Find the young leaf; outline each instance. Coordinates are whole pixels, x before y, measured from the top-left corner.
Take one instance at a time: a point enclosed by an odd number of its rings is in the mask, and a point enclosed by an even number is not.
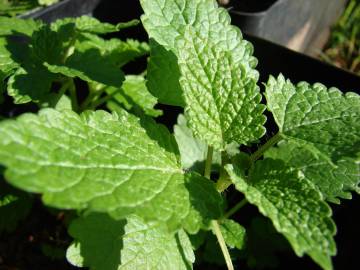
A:
[[[100,51],[94,48],[84,51],[75,51],[66,61],[64,65],[53,65],[45,62],[45,65],[49,71],[56,74],[59,73],[72,78],[77,77],[85,81],[90,82],[95,82],[107,85],[109,86],[120,87],[124,79],[124,75],[121,70],[120,70],[108,60],[102,56]]]
[[[309,255],[313,260],[326,270],[332,269],[331,256],[336,255],[336,247],[333,237],[336,231],[335,225],[331,218],[331,210],[329,206],[323,202],[321,194],[314,187],[312,183],[306,178],[300,179],[297,171],[288,167],[280,160],[266,159],[262,161],[258,161],[250,171],[248,179],[245,179],[240,171],[235,167],[227,164],[226,168],[237,189],[245,194],[247,200],[258,207],[260,212],[271,219],[276,229],[286,237],[292,246],[297,255],[301,256],[305,253]]]
[[[145,223],[138,217],[133,215],[125,220],[116,221],[103,214],[93,214],[88,216],[77,219],[70,225],[69,232],[76,240],[69,248],[67,252],[67,259],[73,264],[80,267],[87,266],[91,269],[96,269],[111,270],[116,269],[120,270],[145,269],[168,269],[183,270],[191,269],[194,261],[194,256],[190,242],[185,232],[181,230],[176,234],[168,232],[166,226],[160,223]]]
[[[126,109],[132,109],[133,105],[137,106],[143,110],[147,115],[151,116],[156,117],[162,114],[161,110],[154,109],[154,107],[157,103],[157,99],[149,93],[146,86],[146,82],[144,77],[135,75],[129,75],[125,77],[125,80],[122,86],[122,91],[118,91],[118,89],[111,87],[107,88],[107,93],[110,95],[114,94],[114,92],[119,92],[114,95],[114,99],[120,103],[124,102],[124,95],[126,96],[125,100],[133,103]]]
[[[321,157],[316,157],[311,151],[292,143],[281,142],[276,148],[271,148],[265,155],[266,157],[283,160],[289,166],[302,172],[306,178],[313,182],[319,189],[325,198],[329,201],[335,203],[341,203],[338,198],[351,199],[351,190],[360,193],[360,164],[350,159],[345,159],[337,161],[335,167],[330,164],[327,160]]]
[[[117,218],[123,218],[132,212],[148,220],[159,220],[168,224],[170,228],[178,228],[191,210],[205,219],[221,216],[221,198],[214,187],[201,204],[209,207],[208,212],[202,213],[196,202],[204,199],[194,186],[199,176],[188,174],[184,175],[173,149],[174,145],[166,142],[174,139],[163,139],[171,136],[166,129],[153,126],[148,132],[142,128],[137,118],[123,111],[112,115],[103,111],[87,112],[79,116],[70,110],[61,112],[51,109],[43,109],[38,115],[28,114],[23,115],[16,120],[9,120],[0,122],[0,164],[4,164],[7,168],[5,176],[10,183],[29,192],[43,193],[43,201],[50,206],[68,209],[87,209],[91,211],[106,212]],[[152,136],[158,136],[159,142]]]
[[[43,25],[40,21],[35,21],[31,19],[23,20],[25,19],[12,18],[4,17],[0,17],[0,36],[15,35],[21,35],[30,36]]]
[[[334,162],[342,158],[349,157],[353,157],[360,152],[360,96],[354,93],[349,93],[343,94],[338,90],[334,88],[326,89],[326,87],[319,83],[312,85],[302,82],[295,86],[281,75],[276,79],[271,76],[266,86],[266,97],[269,110],[273,113],[275,120],[279,127],[280,133],[288,139],[312,151],[317,155]]]
[[[70,47],[72,47],[76,36],[76,32],[74,24],[69,23],[65,23],[66,20],[61,20],[61,24],[54,23],[50,25],[44,25],[38,30],[34,32],[31,38],[32,53],[42,62],[45,62],[51,64],[63,64],[63,63],[68,55]]]
[[[173,52],[164,48],[154,40],[150,38],[150,57],[147,68],[147,86],[149,90],[153,95],[157,97],[160,103],[165,104],[176,106],[184,107],[185,103],[182,94],[182,90],[179,82],[180,76],[180,71],[178,66],[177,59]]]
[[[81,51],[89,49],[95,48],[99,49],[104,57],[107,57],[109,61],[113,62],[117,67],[121,67],[137,58],[144,56],[149,54],[149,47],[147,43],[131,39],[124,41],[118,39],[114,39],[106,40],[98,36],[91,34],[87,33],[83,34],[79,37],[79,41],[76,45],[76,48]]]
[[[105,34],[115,32],[117,32],[123,29],[135,26],[139,24],[139,20],[134,19],[128,22],[125,22],[119,23],[115,25],[108,23],[101,22],[95,18],[87,16],[81,16],[81,17],[74,19],[66,19],[69,20],[73,20],[75,24],[77,29],[82,32],[86,32],[96,34]]]
[[[186,105],[185,110],[189,123],[194,135],[219,150],[225,149],[226,145],[235,142],[239,144],[246,144],[263,136],[265,132],[263,125],[265,121],[263,113],[265,107],[260,104],[261,96],[257,85],[258,73],[254,68],[257,61],[252,55],[253,49],[251,45],[243,39],[240,30],[230,25],[230,18],[226,11],[217,7],[215,1],[204,0],[196,1],[166,1],[162,4],[154,0],[149,1],[141,1],[145,14],[142,18],[145,27],[150,37],[154,38],[158,43],[172,50],[178,58],[181,75],[180,81]]]
[[[8,16],[13,17],[19,14],[21,14],[34,8],[37,7],[37,1],[29,0],[16,1],[12,0],[0,0],[0,16]]]
[[[186,119],[184,115],[180,114],[177,119],[177,123],[174,127],[174,135],[178,145],[181,156],[181,164],[184,169],[189,169],[193,167],[200,167],[199,169],[203,171],[205,169],[198,163],[202,163],[206,160],[207,148],[206,143],[194,138],[192,133],[190,129],[188,128]]]
[[[20,104],[27,103],[31,101],[38,102],[46,98],[50,91],[52,81],[56,78],[56,75],[50,73],[42,66],[37,63],[33,63],[24,67],[25,68],[20,67],[13,75],[9,77],[8,84],[8,95],[13,97],[15,104]]]
[[[224,206],[223,200],[219,192],[217,192],[212,181],[210,181],[206,178],[196,173],[191,173],[190,176],[185,178],[185,185],[190,195],[189,199],[191,203],[191,207],[187,215],[184,219],[183,228],[191,234],[196,234],[201,229],[206,230],[210,230],[210,224],[211,220],[219,218],[222,215]]]
[[[231,248],[243,249],[243,248],[245,244],[245,232],[246,234],[245,228],[233,220],[227,219],[221,221],[220,226],[221,231],[225,241],[227,245]]]
[[[2,73],[2,77],[0,77],[0,80],[2,80],[9,76],[13,71],[15,69],[19,66],[18,63],[17,63],[12,59],[11,54],[7,48],[9,45],[6,39],[4,38],[0,38],[0,70]]]
[[[204,173],[204,165],[207,155],[208,147],[205,143],[198,139],[194,138],[192,132],[187,125],[187,121],[184,115],[180,114],[177,119],[177,123],[174,127],[174,135],[178,145],[180,153],[182,168],[189,170],[196,171],[200,173]],[[221,155],[218,151],[214,151],[212,161],[214,165],[221,165]]]

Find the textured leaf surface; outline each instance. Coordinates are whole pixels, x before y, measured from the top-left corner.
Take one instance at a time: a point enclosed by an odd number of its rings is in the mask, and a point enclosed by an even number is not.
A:
[[[4,231],[9,232],[15,230],[18,223],[26,217],[29,213],[32,206],[32,200],[30,196],[24,192],[15,189],[5,184],[5,182],[0,175],[0,236]]]
[[[182,167],[186,170],[196,171],[202,174],[204,171],[204,166],[207,155],[208,148],[206,143],[198,139],[194,138],[193,134],[187,124],[187,121],[184,115],[180,114],[177,119],[177,123],[174,127],[174,135],[178,145],[180,153]],[[217,166],[221,165],[221,155],[219,151],[214,151],[212,161],[213,165]]]
[[[80,116],[70,111],[61,112],[50,109],[41,110],[39,115],[26,114],[15,120],[2,121],[0,125],[0,163],[7,167],[6,179],[14,185],[29,192],[43,193],[43,201],[50,206],[68,209],[86,209],[110,213],[113,217],[122,218],[133,212],[146,219],[167,222],[170,228],[178,227],[191,211],[207,219],[209,211],[212,219],[219,216],[219,195],[214,187],[207,195],[207,201],[198,204],[211,207],[204,213],[195,202],[203,198],[193,186],[199,176],[184,174],[176,157],[173,140],[166,129],[148,122],[147,131],[142,128],[137,118],[123,111],[112,115],[102,111],[84,113]]]
[[[119,31],[122,29],[138,25],[139,21],[135,19],[131,21],[119,23],[115,25],[108,23],[101,22],[95,18],[87,16],[81,16],[81,17],[74,19],[73,19],[75,23],[76,27],[79,31],[87,32],[97,34],[105,34]]]
[[[55,22],[50,25],[44,25],[38,30],[34,32],[31,38],[31,45],[33,53],[41,62],[45,62],[51,64],[63,64],[66,58],[71,54],[73,46],[77,37],[76,29],[74,24],[68,21],[68,19],[63,19]]]
[[[8,89],[7,89],[9,96],[12,96],[15,104],[21,104],[31,102],[31,101],[38,102],[46,98],[46,97],[50,91],[52,81],[55,79],[55,75],[48,72],[44,67],[37,64],[33,64],[35,65],[27,66],[24,68],[19,68],[13,75],[9,77],[8,84]]]
[[[133,75],[127,75],[122,86],[122,92],[118,91],[118,94],[114,94],[114,99],[120,103],[122,103],[124,99],[123,95],[126,95],[130,101],[133,105],[137,106],[143,110],[148,115],[156,117],[162,114],[161,110],[154,109],[154,107],[157,103],[157,99],[149,93],[146,86],[146,82],[144,78],[145,77]],[[118,89],[113,88],[109,89],[108,93],[111,94]],[[133,107],[131,104],[129,108]]]
[[[196,234],[201,229],[207,230],[210,229],[210,222],[211,220],[219,218],[223,213],[224,204],[221,196],[214,187],[214,183],[205,178],[198,174],[192,172],[191,177],[187,177],[185,180],[185,184],[190,194],[191,207],[188,213],[183,222],[183,226],[188,232],[192,234]]]
[[[281,159],[291,167],[295,168],[301,171],[307,179],[311,181],[316,185],[327,200],[336,203],[341,203],[338,198],[351,199],[351,191],[355,191],[360,194],[360,164],[350,159],[338,160],[334,166],[333,166],[323,158],[314,156],[314,154],[305,148],[297,146],[296,144],[288,143],[279,143],[278,148],[273,148],[266,152],[265,156],[275,159]]]
[[[37,6],[37,2],[32,0],[21,1],[5,0],[0,0],[0,16],[10,16],[12,17],[25,12]]]
[[[276,229],[286,237],[292,246],[297,255],[301,256],[305,253],[309,255],[312,259],[325,269],[332,269],[331,256],[336,255],[336,248],[333,236],[336,230],[335,225],[330,217],[331,215],[331,209],[327,204],[323,202],[321,194],[316,190],[311,182],[305,178],[299,179],[297,171],[289,168],[280,160],[265,159],[256,163],[254,168],[249,173],[248,180],[244,178],[239,170],[231,165],[227,165],[226,169],[235,185],[236,189],[244,193],[248,201],[258,207],[260,212],[271,219]]]
[[[34,31],[38,29],[39,29],[42,24],[41,22],[30,19],[25,20],[16,18],[0,17],[0,36],[9,35],[22,35],[31,36]]]
[[[109,61],[113,62],[117,67],[121,67],[139,57],[144,56],[148,54],[150,49],[148,44],[144,42],[140,42],[136,40],[130,39],[123,41],[118,39],[114,39],[106,40],[98,36],[88,33],[84,33],[79,38],[80,42],[76,43],[76,48],[81,51],[87,50],[92,48],[96,48],[100,50],[103,56],[107,57]]]
[[[11,74],[12,70],[16,69],[18,66],[18,64],[12,59],[11,54],[8,49],[8,43],[5,38],[0,38],[0,72],[1,70],[3,75],[4,74],[0,80],[4,79],[6,77]]]
[[[260,104],[261,96],[257,85],[258,73],[253,69],[258,61],[252,56],[253,48],[249,43],[243,40],[240,30],[230,25],[230,18],[226,11],[217,7],[216,2],[211,0],[191,1],[141,1],[145,14],[142,18],[145,27],[150,37],[154,38],[158,43],[172,50],[178,58],[181,76],[180,81],[186,105],[185,109],[189,124],[195,136],[203,140],[218,149],[224,149],[227,144],[234,142],[241,144],[247,144],[261,137],[265,131],[263,125],[265,121],[263,114],[264,106]]]
[[[227,219],[221,221],[220,225],[220,229],[226,243],[230,248],[234,248],[241,249],[244,247],[245,241],[245,232],[246,234],[245,228],[233,220]]]
[[[59,73],[72,78],[77,77],[85,81],[90,82],[95,82],[107,85],[109,86],[120,87],[124,79],[124,75],[122,71],[101,55],[100,51],[96,49],[90,49],[84,52],[77,51],[72,55],[68,58],[64,65],[56,65],[46,64],[49,71],[55,73]]]
[[[157,97],[160,103],[165,104],[177,106],[184,107],[185,105],[184,99],[182,95],[182,90],[179,82],[180,76],[180,72],[175,54],[171,51],[166,49],[155,41],[156,40],[150,39],[150,58],[148,63],[147,72],[147,86],[149,90],[153,95]]]
[[[184,231],[180,231],[176,234],[169,233],[164,225],[154,223],[146,224],[138,217],[132,216],[125,220],[116,221],[105,215],[99,214],[95,214],[87,217],[80,218],[74,221],[71,225],[69,231],[76,241],[67,251],[67,257],[70,262],[77,266],[88,266],[92,269],[114,270],[151,269],[172,269],[176,270],[185,269],[191,269],[191,266],[194,261],[194,257],[189,239]]]
[[[200,140],[194,138],[192,133],[190,129],[188,128],[186,119],[184,115],[180,114],[177,119],[177,123],[174,127],[174,135],[176,139],[179,149],[181,156],[181,164],[184,169],[189,169],[195,166],[200,167],[203,172],[203,167],[198,163],[202,163],[206,160],[207,152],[207,147],[206,143],[205,143]]]
[[[319,83],[312,85],[302,82],[295,86],[281,75],[277,79],[270,77],[266,87],[266,96],[269,110],[272,112],[282,134],[297,143],[308,148],[317,155],[321,155],[326,159],[335,161],[341,158],[348,157],[353,157],[360,152],[360,96],[354,93],[350,93],[342,94],[339,90],[334,88],[326,89],[326,87]]]

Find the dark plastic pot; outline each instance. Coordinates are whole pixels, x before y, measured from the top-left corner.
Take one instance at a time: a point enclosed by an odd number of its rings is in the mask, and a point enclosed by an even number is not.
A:
[[[296,52],[287,48],[261,38],[245,34],[244,38],[251,42],[254,47],[254,54],[258,60],[258,64],[257,69],[260,74],[260,82],[266,82],[270,74],[276,76],[281,73],[295,83],[301,81],[306,81],[310,83],[320,82],[324,84],[328,87],[336,87],[345,92],[351,91],[360,94],[360,76],[337,67],[333,66],[301,53]]]
[[[87,14],[91,14],[96,7],[100,2],[102,0],[64,0],[60,2],[45,8],[40,9],[36,9],[33,11],[28,12],[19,16],[21,18],[28,18],[39,19],[45,22],[52,22],[58,19],[69,17],[76,17]]]
[[[324,40],[330,26],[334,23],[341,13],[347,0],[332,0],[330,5],[328,0],[268,0],[231,0],[229,4],[226,6],[229,10],[232,17],[233,24],[237,25],[246,33],[261,37],[279,44],[290,46],[292,48],[301,51],[306,51],[311,44],[320,42]]]

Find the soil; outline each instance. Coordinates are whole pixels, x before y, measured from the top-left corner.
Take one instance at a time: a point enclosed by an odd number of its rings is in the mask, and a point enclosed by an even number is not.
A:
[[[80,269],[70,265],[65,258],[65,251],[67,247],[71,242],[71,238],[67,233],[65,223],[65,213],[54,210],[50,211],[42,206],[40,199],[36,199],[29,216],[19,224],[15,231],[0,235],[0,270],[71,270]],[[49,248],[53,251],[46,252]],[[44,253],[51,253],[48,256]],[[56,258],[51,258],[51,256]]]

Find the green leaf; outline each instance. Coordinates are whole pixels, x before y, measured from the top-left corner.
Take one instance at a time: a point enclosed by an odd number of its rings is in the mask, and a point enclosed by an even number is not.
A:
[[[162,46],[152,39],[150,39],[150,58],[148,63],[147,72],[147,86],[149,90],[153,95],[157,97],[160,103],[165,104],[177,106],[184,107],[185,105],[184,99],[182,95],[182,90],[179,82],[180,76],[180,71],[177,63],[177,59],[173,52],[167,50]]]
[[[34,31],[31,42],[32,47],[32,51],[37,58],[42,62],[46,62],[52,64],[57,64],[61,63],[64,58],[66,53],[66,49],[63,43],[65,43],[65,39],[69,39],[68,35],[61,35],[62,32],[59,28],[58,32],[52,30],[49,25],[45,25],[38,30]],[[63,30],[66,26],[62,26]],[[70,26],[71,29],[74,30],[73,27]]]
[[[122,91],[118,91],[118,89],[114,88],[107,88],[107,92],[110,96],[114,94],[114,98],[118,103],[123,103],[124,99],[128,102],[130,101],[133,105],[131,105],[126,109],[131,109],[134,105],[144,110],[145,114],[155,117],[163,114],[161,110],[154,109],[154,107],[157,103],[157,99],[149,93],[146,86],[146,82],[144,77],[135,75],[127,75],[124,82],[122,86]],[[125,94],[126,98],[123,98]]]
[[[240,30],[230,25],[230,17],[225,10],[217,7],[215,1],[204,0],[196,1],[166,1],[162,4],[154,0],[150,1],[141,1],[145,14],[142,18],[145,27],[150,37],[154,38],[158,43],[173,51],[178,58],[181,76],[180,81],[186,105],[185,112],[194,135],[219,150],[223,150],[227,144],[234,142],[241,144],[246,144],[256,140],[263,136],[265,132],[263,125],[266,119],[263,113],[265,106],[260,103],[262,97],[256,84],[258,80],[258,74],[255,68],[257,61],[252,55],[253,51],[252,45],[243,39]]]
[[[110,59],[112,59],[117,66],[121,67],[130,62],[135,60],[137,58],[148,55],[150,49],[148,44],[144,42],[140,42],[136,40],[131,39],[127,39],[124,43],[124,41],[117,42],[120,40],[115,41],[115,39],[111,40],[106,48]]]
[[[120,270],[131,269],[192,269],[192,264],[194,261],[194,256],[190,242],[185,232],[181,230],[178,234],[169,233],[163,224],[155,223],[144,223],[138,216],[131,216],[125,220],[116,221],[103,214],[94,214],[89,216],[80,218],[76,220],[70,225],[69,232],[76,240],[69,248],[67,252],[67,259],[73,264],[80,267],[87,266],[91,269],[96,269],[111,270],[116,269]]]
[[[58,0],[38,0],[38,2],[40,5],[49,6],[54,4],[60,1]]]
[[[1,75],[0,80],[3,80],[12,73],[14,69],[15,69],[19,66],[16,62],[12,57],[11,53],[8,48],[9,45],[6,39],[4,38],[0,38],[0,70],[2,73],[2,77]]]
[[[0,17],[0,36],[13,35],[21,35],[30,36],[32,35],[34,31],[38,30],[42,25],[43,24],[39,21],[35,21],[31,19],[22,19],[16,18]]]
[[[247,200],[258,207],[260,212],[271,219],[276,229],[286,237],[292,246],[296,254],[301,257],[305,252],[317,263],[323,268],[327,270],[332,269],[331,256],[336,255],[336,247],[333,237],[336,231],[335,225],[331,218],[331,209],[323,200],[322,196],[308,179],[304,178],[300,179],[297,171],[288,167],[280,160],[266,159],[262,161],[258,161],[250,171],[248,177],[244,178],[241,171],[238,168],[228,164],[226,168],[237,190],[243,192]]]
[[[15,104],[21,104],[31,102],[38,102],[42,101],[47,98],[51,88],[51,83],[56,77],[55,75],[50,73],[42,66],[36,63],[34,63],[23,68],[19,68],[13,75],[9,77],[8,84],[8,95],[13,97]]]
[[[101,55],[100,51],[94,48],[88,50],[84,52],[76,51],[67,59],[64,65],[53,65],[46,63],[45,64],[49,71],[53,73],[59,73],[72,78],[77,77],[84,81],[101,83],[109,86],[120,87],[124,79],[124,75],[122,71]]]
[[[81,41],[76,44],[76,48],[81,51],[90,49],[95,48],[99,49],[104,56],[108,58],[108,60],[114,63],[117,67],[121,67],[137,58],[144,56],[149,54],[149,47],[147,43],[131,39],[124,41],[118,39],[114,39],[106,40],[98,36],[86,33],[81,35],[79,39]]]
[[[332,166],[327,160],[321,157],[317,157],[310,151],[295,144],[282,142],[278,146],[277,148],[272,148],[264,155],[267,157],[283,160],[289,166],[297,169],[303,173],[305,177],[311,181],[316,185],[327,200],[334,203],[341,203],[338,198],[351,199],[351,191],[355,191],[360,194],[360,164],[350,159],[340,160],[336,162],[336,166]]]
[[[184,174],[174,152],[174,140],[166,129],[153,123],[148,123],[147,130],[142,127],[137,118],[123,111],[112,115],[103,111],[87,112],[80,116],[70,110],[61,112],[51,109],[43,109],[38,115],[24,114],[16,120],[8,120],[0,122],[0,163],[8,167],[5,176],[10,183],[29,192],[43,193],[43,202],[50,206],[67,209],[86,209],[90,211],[105,212],[118,219],[123,218],[133,212],[147,220],[158,220],[167,224],[170,229],[178,228],[191,212],[205,220],[218,217],[222,214],[221,198],[214,187],[210,190],[208,186],[205,201],[197,186],[199,176],[191,174]]]
[[[177,123],[174,127],[174,135],[178,145],[181,156],[181,164],[184,169],[188,169],[193,168],[195,171],[198,166],[201,173],[204,169],[204,166],[199,166],[206,160],[207,152],[207,144],[198,139],[195,139],[191,131],[187,125],[187,121],[184,115],[180,114],[177,119]]]
[[[180,153],[182,168],[186,170],[196,171],[200,173],[204,173],[204,166],[207,155],[208,148],[207,144],[200,140],[195,138],[192,133],[187,124],[187,121],[184,115],[180,114],[177,119],[177,123],[174,127],[174,135],[178,145]],[[221,155],[219,151],[214,151],[212,161],[213,165],[217,166],[221,166]]]
[[[25,193],[15,189],[7,185],[4,181],[0,175],[0,236],[4,232],[10,232],[15,230],[18,223],[22,220],[26,218],[30,211],[32,206],[32,199],[29,195]]]
[[[36,7],[37,7],[38,4],[36,0],[23,0],[19,1],[7,0],[0,0],[0,16],[8,16],[13,17],[19,14],[23,13]]]
[[[93,17],[85,16],[81,16],[81,17],[74,19],[73,20],[75,24],[77,29],[82,32],[86,32],[96,34],[105,34],[115,32],[117,32],[123,29],[135,26],[139,24],[139,20],[135,19],[128,22],[122,22],[115,25],[108,23],[101,22],[95,18]]]
[[[308,83],[302,82],[295,86],[281,75],[276,79],[271,76],[266,86],[266,96],[269,110],[273,113],[282,135],[303,147],[307,148],[313,152],[318,156],[321,156],[329,161],[336,161],[343,158],[356,156],[360,151],[360,96],[354,93],[350,93],[342,94],[338,89],[334,88],[327,89],[324,85],[318,83],[311,86]]]
[[[220,226],[221,232],[227,245],[231,248],[243,249],[243,248],[245,244],[245,232],[246,234],[245,228],[233,220],[227,219],[221,221]]]
[[[183,228],[191,234],[196,234],[201,229],[206,230],[210,230],[210,224],[211,220],[219,218],[223,214],[224,204],[223,200],[219,192],[216,190],[213,182],[207,179],[196,173],[192,173],[187,177],[185,179],[185,185],[190,195],[189,197],[191,205],[191,207],[187,215],[184,219]]]

